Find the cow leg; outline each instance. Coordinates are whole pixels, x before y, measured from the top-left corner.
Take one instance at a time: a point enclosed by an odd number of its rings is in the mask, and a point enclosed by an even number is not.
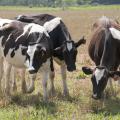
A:
[[[2,96],[2,87],[1,82],[3,75],[3,59],[1,57],[0,62],[0,66],[1,64],[0,69],[0,96]]]
[[[109,83],[110,89],[113,90],[112,78],[109,78],[108,82],[109,80]]]
[[[12,66],[7,62],[5,62],[4,72],[5,82],[5,93],[6,97],[9,97],[10,95],[10,76],[11,68]]]
[[[12,67],[13,71],[12,72],[12,89],[14,92],[17,91],[16,77],[17,72],[16,74],[16,68],[14,67]]]
[[[34,91],[35,87],[34,82],[36,78],[36,74],[31,74],[29,75],[30,79],[30,83],[29,87],[27,87],[26,93],[32,93]]]
[[[55,95],[55,91],[54,82],[55,72],[54,71],[50,71],[49,75],[50,79],[50,89],[49,94],[50,96],[54,96]]]
[[[112,95],[114,95],[114,90],[112,82],[112,78],[108,78],[110,79],[108,80],[110,89]]]
[[[120,85],[120,80],[118,80],[118,85]],[[120,72],[120,67],[118,68],[119,70]]]
[[[43,74],[43,78],[42,82],[43,86],[43,99],[46,103],[48,99],[47,90],[47,83],[49,72],[48,71],[44,71]]]
[[[118,80],[118,85],[120,85],[120,80]]]
[[[23,93],[26,93],[27,89],[25,78],[25,69],[22,69],[21,72],[22,86],[21,88]]]
[[[63,84],[63,94],[64,96],[68,96],[69,94],[68,88],[67,88],[66,75],[66,66],[67,65],[63,64],[61,66],[61,72]]]

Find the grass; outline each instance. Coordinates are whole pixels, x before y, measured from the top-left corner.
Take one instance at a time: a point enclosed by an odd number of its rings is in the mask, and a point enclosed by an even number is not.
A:
[[[12,101],[11,103],[7,104],[2,99],[0,102],[0,120],[120,120],[120,89],[114,81],[114,87],[116,92],[116,96],[113,96],[109,91],[106,97],[107,97],[103,105],[103,101],[96,101],[91,98],[92,88],[90,77],[85,75],[81,71],[81,67],[87,65],[94,65],[90,59],[87,53],[88,45],[90,40],[91,32],[91,27],[95,20],[103,15],[120,20],[119,16],[120,10],[120,5],[115,5],[113,6],[91,6],[71,7],[66,9],[68,10],[63,11],[59,8],[43,8],[33,7],[33,8],[18,6],[17,7],[13,6],[0,6],[0,17],[9,18],[13,18],[20,14],[30,14],[47,13],[62,17],[63,20],[68,27],[69,30],[73,39],[77,41],[80,37],[84,35],[87,40],[87,45],[81,46],[78,50],[77,65],[77,69],[75,72],[67,74],[67,80],[70,96],[66,98],[62,94],[62,84],[59,67],[56,65],[55,71],[56,71],[55,83],[56,93],[56,97],[50,97],[48,103],[44,103],[42,98],[43,92],[41,80],[41,75],[38,75],[37,79],[35,82],[35,91],[31,94],[26,95],[21,93],[20,86],[21,88],[21,81],[19,76],[17,81],[18,91],[17,93],[13,94]],[[36,94],[40,91],[40,95]]]
[[[17,11],[59,11],[63,9],[59,7],[54,8],[50,7],[34,7],[30,8],[28,5],[28,7],[24,6],[0,6],[0,10],[4,10]],[[101,5],[95,6],[87,5],[83,5],[81,6],[72,7],[68,7],[64,10],[95,10],[102,9],[105,10],[103,9],[107,10],[116,9],[120,9],[120,5]]]
[[[116,87],[117,96],[112,96],[110,92],[107,97],[103,105],[103,101],[96,101],[91,98],[91,83],[88,76],[86,77],[81,71],[80,73],[76,72],[73,74],[68,73],[69,78],[68,79],[68,83],[70,95],[69,97],[64,97],[62,94],[62,90],[60,76],[59,71],[57,68],[56,70],[58,74],[56,78],[55,84],[56,86],[56,96],[54,97],[50,97],[48,103],[44,103],[42,98],[43,98],[42,94],[41,81],[39,81],[40,77],[39,75],[36,81],[36,89],[32,94],[28,94],[26,95],[21,93],[20,90],[20,82],[21,82],[18,78],[18,92],[14,94],[12,98],[12,102],[6,105],[2,104],[0,110],[0,119],[3,120],[119,120],[120,114],[120,91],[119,87],[114,84],[114,87]],[[40,90],[40,94],[36,94],[39,92]]]

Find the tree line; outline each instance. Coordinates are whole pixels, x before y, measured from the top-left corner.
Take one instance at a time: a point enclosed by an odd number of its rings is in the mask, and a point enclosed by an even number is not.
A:
[[[0,5],[19,5],[30,6],[30,7],[35,6],[39,6],[54,7],[69,6],[76,6],[88,4],[96,5],[99,4],[120,4],[120,0],[0,0]]]

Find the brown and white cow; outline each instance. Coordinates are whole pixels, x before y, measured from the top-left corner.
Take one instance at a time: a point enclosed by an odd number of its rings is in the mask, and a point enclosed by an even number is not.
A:
[[[30,87],[25,90],[29,91],[32,89],[34,89],[34,82],[36,75],[36,74],[38,71],[42,71],[43,73],[43,82],[44,100],[47,100],[47,82],[48,76],[50,69],[50,59],[52,55],[53,50],[53,46],[51,42],[50,37],[48,33],[49,32],[51,31],[60,24],[60,22],[61,18],[57,18],[53,19],[43,26],[33,23],[26,24],[19,21],[4,19],[1,18],[0,21],[0,66],[1,64],[0,71],[0,77],[2,80],[3,63],[3,59],[6,63],[4,67],[5,87],[5,94],[8,95],[10,94],[10,85],[9,81],[10,79],[10,75],[11,67],[13,66],[18,68],[27,69],[28,73],[29,71],[31,82]]]
[[[76,70],[76,64],[75,66],[77,54],[77,49],[81,44],[85,44],[86,40],[83,38],[78,41],[79,42],[74,42],[72,39],[70,34],[66,26],[62,20],[60,23],[53,31],[49,32],[50,37],[53,44],[54,51],[53,55],[53,59],[60,65],[62,78],[63,82],[63,93],[65,96],[69,94],[69,93],[66,81],[66,67],[68,71],[71,72],[75,70]],[[27,16],[23,15],[19,15],[16,19],[23,22],[30,23],[35,23],[40,25],[44,25],[51,20],[57,17],[49,14],[39,14],[37,15]],[[50,76],[51,82],[51,86],[50,93],[53,94],[54,94],[55,89],[54,88],[54,68],[50,69],[52,70]]]
[[[120,63],[120,25],[114,20],[108,18],[104,16],[98,20],[93,26],[93,30],[94,32],[89,45],[89,55],[91,59],[95,62],[96,66],[96,68],[92,69],[88,67],[84,67],[82,68],[84,73],[88,74],[92,74],[91,80],[93,85],[93,93],[92,97],[95,99],[100,99],[110,77],[115,77],[115,75],[120,76],[120,71],[116,71]]]

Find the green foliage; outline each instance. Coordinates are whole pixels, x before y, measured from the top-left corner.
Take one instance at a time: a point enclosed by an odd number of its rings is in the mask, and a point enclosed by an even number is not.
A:
[[[88,76],[81,71],[80,73],[79,71],[79,75],[75,78],[80,79],[84,79]]]
[[[95,4],[93,5],[98,4],[120,4],[120,0],[0,0],[0,5],[23,5],[27,6],[25,5],[30,6],[44,6],[55,7],[59,6],[57,7],[70,6],[82,5],[89,4]]]

